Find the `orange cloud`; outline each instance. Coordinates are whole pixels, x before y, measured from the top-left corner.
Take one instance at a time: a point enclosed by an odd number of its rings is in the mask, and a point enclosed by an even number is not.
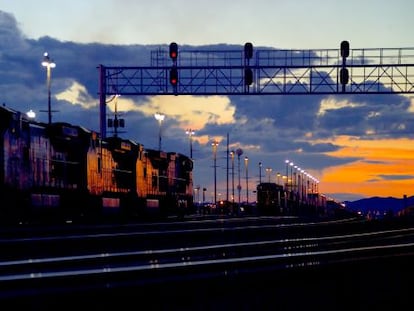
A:
[[[355,157],[360,159],[354,162],[343,165],[328,168],[323,171],[321,179],[321,191],[327,193],[356,193],[366,196],[388,196],[401,197],[405,194],[409,195],[413,194],[414,174],[414,147],[413,140],[406,138],[398,139],[372,140],[358,140],[347,137],[339,137],[335,143],[344,146],[337,151],[327,154],[340,158]]]

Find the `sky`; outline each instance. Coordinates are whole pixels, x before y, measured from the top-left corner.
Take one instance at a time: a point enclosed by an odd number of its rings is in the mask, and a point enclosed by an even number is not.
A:
[[[92,130],[99,130],[98,65],[127,66],[139,66],[149,64],[150,52],[160,48],[167,49],[170,42],[189,47],[243,46],[245,42],[252,42],[255,48],[294,49],[337,49],[343,40],[349,40],[351,49],[374,48],[414,48],[412,37],[414,1],[408,0],[382,1],[327,1],[282,1],[278,0],[200,1],[175,0],[142,1],[124,0],[56,1],[2,0],[0,11],[0,102],[19,111],[35,110],[39,121],[47,122],[47,97],[45,69],[40,64],[46,50],[57,65],[52,71],[51,82],[53,121],[63,121],[83,126]],[[209,197],[214,187],[212,140],[220,141],[217,152],[217,188],[220,198],[225,199],[227,190],[226,159],[227,133],[231,150],[243,149],[242,159],[248,157],[248,178],[249,200],[255,197],[254,190],[260,178],[278,181],[276,174],[285,172],[285,160],[289,159],[319,180],[319,191],[339,201],[376,196],[385,197],[400,197],[414,195],[414,146],[413,142],[414,122],[414,103],[411,95],[388,95],[230,96],[149,96],[121,97],[116,100],[117,108],[127,124],[121,136],[138,142],[151,149],[158,149],[159,125],[153,115],[158,111],[166,115],[162,125],[162,150],[190,153],[189,136],[185,134],[186,129],[195,130],[192,140],[194,164],[194,185],[206,188]],[[243,162],[241,176],[242,200],[246,200],[245,167]],[[108,104],[108,115],[113,113],[115,101]]]

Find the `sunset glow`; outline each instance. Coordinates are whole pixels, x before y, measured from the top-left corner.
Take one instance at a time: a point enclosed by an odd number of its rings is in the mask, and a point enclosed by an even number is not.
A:
[[[414,160],[414,141],[406,138],[393,140],[380,140],[376,141],[351,139],[348,137],[340,137],[337,142],[343,146],[339,151],[330,153],[330,155],[342,158],[353,157],[357,158],[357,160],[348,164],[339,166],[331,167],[323,170],[321,186],[323,192],[339,192],[341,188],[345,192],[358,193],[364,196],[388,196],[401,197],[405,194],[409,194],[413,192],[414,176],[414,168],[413,164]]]

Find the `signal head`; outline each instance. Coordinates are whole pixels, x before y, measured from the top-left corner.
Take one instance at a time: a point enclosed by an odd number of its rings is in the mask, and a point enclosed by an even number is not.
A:
[[[169,51],[169,55],[171,59],[175,60],[178,56],[178,47],[177,43],[173,42],[171,44],[170,42]]]

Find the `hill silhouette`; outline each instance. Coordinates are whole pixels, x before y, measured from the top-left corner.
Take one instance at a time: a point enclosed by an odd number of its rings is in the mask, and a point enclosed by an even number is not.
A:
[[[355,212],[360,212],[364,215],[370,214],[375,215],[382,216],[391,214],[394,215],[406,208],[414,205],[414,196],[406,197],[401,198],[389,197],[376,197],[366,198],[354,201],[345,201],[346,208]]]

